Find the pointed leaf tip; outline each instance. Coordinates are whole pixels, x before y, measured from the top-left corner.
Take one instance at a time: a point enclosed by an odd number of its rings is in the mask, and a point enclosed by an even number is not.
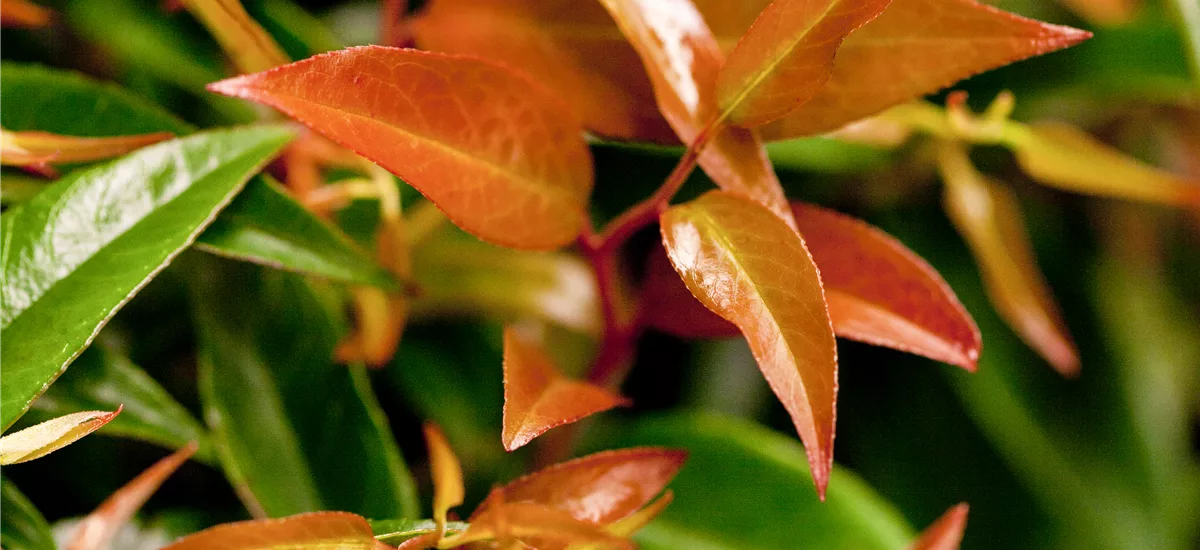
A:
[[[958,550],[965,530],[969,507],[967,503],[963,502],[951,508],[925,530],[915,542],[910,546],[908,550]]]
[[[16,432],[0,437],[0,464],[7,465],[22,463],[39,458],[64,447],[99,429],[112,420],[124,409],[122,404],[114,411],[88,411],[69,414],[43,422]]]
[[[516,329],[509,327],[504,331],[504,394],[502,443],[507,451],[513,451],[551,429],[618,406],[628,406],[628,400],[593,384],[567,379],[560,373],[550,357],[535,343],[520,335]]]

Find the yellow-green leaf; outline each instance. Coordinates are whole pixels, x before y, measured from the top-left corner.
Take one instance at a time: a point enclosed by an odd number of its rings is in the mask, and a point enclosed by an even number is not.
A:
[[[56,418],[4,436],[0,440],[0,464],[7,465],[24,462],[38,458],[64,447],[95,431],[116,417],[122,411],[120,407],[115,411],[90,411],[74,413]]]

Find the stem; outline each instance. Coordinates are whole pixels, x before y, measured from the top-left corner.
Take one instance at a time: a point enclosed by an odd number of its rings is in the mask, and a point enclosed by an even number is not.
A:
[[[1200,3],[1195,0],[1169,0],[1168,5],[1174,11],[1188,54],[1189,63],[1193,74],[1193,83],[1200,92]]]

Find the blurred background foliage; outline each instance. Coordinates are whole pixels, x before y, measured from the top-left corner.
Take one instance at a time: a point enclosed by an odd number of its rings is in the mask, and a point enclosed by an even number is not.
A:
[[[983,331],[984,349],[977,374],[885,349],[839,340],[841,369],[836,468],[829,503],[817,504],[789,418],[764,384],[744,343],[738,340],[687,342],[657,333],[646,334],[624,391],[636,405],[587,425],[584,448],[653,443],[690,447],[693,458],[673,486],[678,499],[639,540],[653,548],[740,534],[746,547],[900,547],[915,531],[961,500],[972,504],[964,548],[1195,548],[1200,542],[1200,469],[1197,462],[1200,390],[1200,213],[1064,194],[1029,183],[1004,149],[979,147],[972,159],[1018,193],[1041,266],[1082,353],[1083,375],[1070,381],[1054,373],[999,320],[985,298],[973,261],[943,212],[933,167],[917,145],[890,152],[821,137],[771,145],[771,154],[790,197],[826,205],[878,224],[931,262],[954,288]],[[544,291],[543,267],[517,265],[502,251],[451,235],[440,243],[480,250],[477,269],[507,277],[482,276],[433,253],[425,265],[431,280],[457,276],[445,291],[471,293],[450,317],[433,310],[412,320],[396,358],[380,371],[338,369],[293,344],[335,337],[343,313],[322,303],[323,285],[191,253],[153,282],[105,329],[100,343],[71,368],[22,424],[56,413],[55,403],[87,403],[97,371],[136,363],[183,406],[148,408],[196,431],[182,439],[250,436],[248,467],[266,467],[283,485],[304,483],[313,503],[383,517],[409,512],[415,501],[403,461],[428,495],[419,425],[425,419],[440,422],[462,459],[469,481],[468,504],[479,501],[491,485],[525,472],[535,450],[504,454],[498,441],[502,395],[500,321],[473,314],[469,304],[489,303],[488,311],[507,319],[523,315],[520,295]],[[1200,176],[1200,121],[1197,76],[1189,72],[1185,44],[1163,1],[1148,0],[1120,24],[1094,24],[1052,0],[998,0],[990,3],[1033,18],[1091,29],[1096,37],[1075,48],[1016,64],[961,83],[978,109],[1006,88],[1017,94],[1016,120],[1068,120],[1147,162]],[[205,93],[203,86],[226,75],[222,54],[200,25],[184,12],[168,13],[153,0],[49,1],[62,20],[46,30],[5,30],[0,39],[3,60],[72,69],[119,84],[202,127],[252,121],[257,112],[248,104]],[[162,452],[149,444],[119,438],[117,425],[37,462],[3,472],[52,523],[85,514]],[[247,8],[295,59],[376,39],[376,2],[246,0]],[[154,541],[248,514],[216,464],[208,443],[149,503],[142,526]],[[596,142],[595,218],[605,220],[652,191],[674,166],[677,149]],[[370,430],[382,428],[385,414],[400,448],[365,450],[373,459],[349,464],[338,458],[346,446],[361,444],[351,432],[328,438],[356,414]],[[272,389],[221,369],[220,354],[261,353],[300,363],[288,372],[259,373]],[[339,220],[352,235],[370,235],[372,209],[350,207]],[[210,391],[237,425],[210,436],[196,418],[214,422]],[[379,402],[346,411],[340,404],[365,385],[373,386]],[[289,423],[296,457],[273,441],[275,421]],[[260,503],[273,515],[306,508],[289,496]],[[658,238],[646,230],[630,249],[631,263]],[[266,350],[241,350],[227,335],[247,333]],[[697,172],[680,198],[693,196],[712,186]],[[289,387],[324,387],[325,395],[289,395]],[[18,500],[5,500],[3,523],[15,521]],[[20,188],[20,178],[4,172],[5,193]],[[21,97],[4,88],[5,110]],[[589,340],[563,330],[584,351]],[[224,311],[216,295],[239,307]]]

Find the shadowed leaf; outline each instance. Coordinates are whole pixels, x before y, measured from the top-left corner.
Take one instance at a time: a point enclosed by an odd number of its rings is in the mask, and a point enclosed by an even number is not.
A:
[[[0,6],[0,26],[8,28],[38,28],[47,26],[51,20],[54,12],[26,0],[5,0]]]
[[[227,53],[239,72],[248,73],[266,70],[289,62],[289,58],[271,36],[247,13],[240,0],[180,0],[204,25],[213,35]]]
[[[73,413],[40,423],[25,429],[0,437],[0,464],[7,465],[30,461],[60,449],[97,430],[115,418],[122,411],[120,406],[114,411],[90,411]]]
[[[958,550],[964,533],[969,509],[967,503],[960,503],[950,509],[942,516],[922,532],[919,538],[910,546],[908,550]]]
[[[693,296],[675,270],[662,247],[654,246],[647,261],[639,302],[641,320],[648,327],[684,338],[695,339],[717,339],[737,336],[741,333],[736,326],[711,311]]]
[[[512,70],[474,58],[374,46],[353,48],[321,55],[275,69],[211,84],[212,91],[271,105],[403,178],[441,208],[454,223],[484,240],[515,248],[552,249],[572,241],[584,225],[584,210],[592,184],[591,159],[576,121],[565,105],[539,85]]]
[[[433,512],[438,538],[444,534],[448,511],[455,506],[461,505],[464,499],[463,475],[460,463],[438,425],[428,423],[423,427],[429,455],[429,463],[434,487]]]
[[[116,157],[148,145],[173,138],[173,133],[163,132],[140,135],[105,137],[78,137],[33,131],[25,132],[13,132],[0,129],[0,164],[18,166],[34,166],[55,163],[87,162]]]
[[[503,542],[510,539],[522,541],[548,541],[552,544],[558,543],[575,544],[600,544],[602,548],[633,549],[633,542],[607,532],[599,526],[576,519],[565,512],[530,502],[505,502],[501,501],[473,519],[467,530],[442,542],[447,545],[457,545],[473,542],[496,540]]]
[[[624,399],[598,386],[565,378],[538,344],[522,337],[515,328],[506,328],[504,335],[504,391],[505,397],[502,438],[505,449],[509,451],[517,449],[548,430],[627,403]]]
[[[9,550],[57,550],[49,526],[40,512],[16,486],[6,478],[0,478],[0,545]]]
[[[219,525],[180,539],[163,550],[209,550],[213,549],[230,550],[384,550],[390,547],[374,539],[370,526],[363,517],[343,512],[318,512],[295,515],[280,519],[246,521]]]
[[[818,270],[799,235],[757,204],[717,190],[666,211],[661,218],[661,230],[669,258],[691,292],[708,308],[738,326],[749,342],[750,348],[769,385],[788,411],[804,443],[818,492],[823,497],[832,465],[837,385],[836,346]]]

